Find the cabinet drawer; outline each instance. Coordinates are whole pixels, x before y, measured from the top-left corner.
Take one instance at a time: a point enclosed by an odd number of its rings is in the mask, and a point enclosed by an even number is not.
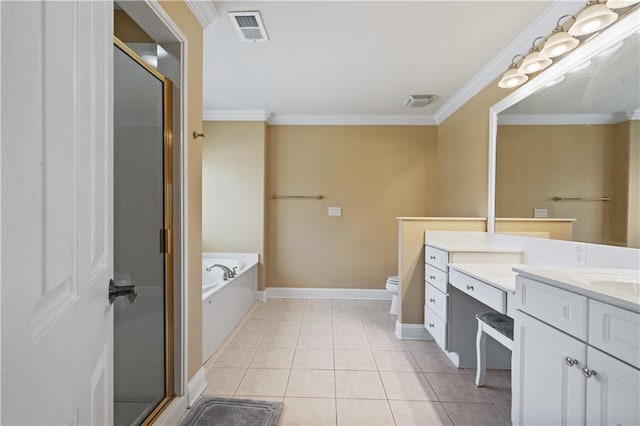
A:
[[[532,280],[518,275],[516,279],[516,290],[518,309],[546,323],[586,342],[587,334],[587,298],[583,296]]]
[[[471,277],[451,268],[449,275],[449,280],[450,284],[465,293],[495,310],[501,313],[506,313],[506,292],[481,281],[475,278]]]
[[[440,249],[429,246],[426,246],[425,255],[425,263],[432,265],[439,269],[443,271],[447,271],[448,256],[448,252]]]
[[[594,300],[589,300],[589,323],[588,340],[589,344],[606,352],[640,369],[640,314],[629,311]]]
[[[446,321],[447,317],[447,301],[448,296],[430,284],[426,284],[425,289],[425,305],[441,318],[441,319]]]
[[[427,331],[429,332],[441,349],[446,350],[447,348],[446,343],[446,323],[437,315],[430,309],[425,305],[424,312],[424,316],[425,320],[424,324]]]
[[[447,272],[442,271],[430,265],[425,265],[425,282],[432,285],[444,293],[447,293],[448,276]]]

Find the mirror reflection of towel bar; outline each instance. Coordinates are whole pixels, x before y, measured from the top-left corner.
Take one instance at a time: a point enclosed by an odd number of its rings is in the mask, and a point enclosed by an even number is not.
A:
[[[294,195],[278,195],[274,194],[273,196],[272,194],[272,199],[317,199],[319,200],[324,198],[323,195],[308,196]]]
[[[611,197],[563,197],[555,196],[551,198],[554,201],[611,201]]]

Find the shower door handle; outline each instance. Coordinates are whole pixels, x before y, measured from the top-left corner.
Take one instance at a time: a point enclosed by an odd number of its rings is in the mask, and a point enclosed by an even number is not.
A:
[[[116,298],[120,296],[126,296],[129,302],[132,303],[136,300],[137,296],[134,285],[124,285],[120,286],[115,284],[115,282],[112,278],[109,283],[109,300],[110,304],[113,304]]]

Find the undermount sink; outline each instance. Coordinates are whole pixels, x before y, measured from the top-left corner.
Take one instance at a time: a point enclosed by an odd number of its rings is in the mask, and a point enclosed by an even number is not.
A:
[[[572,275],[571,274],[571,279],[587,285],[591,287],[597,287],[611,291],[618,292],[623,292],[638,297],[640,294],[640,275],[631,271],[627,272],[578,272]]]

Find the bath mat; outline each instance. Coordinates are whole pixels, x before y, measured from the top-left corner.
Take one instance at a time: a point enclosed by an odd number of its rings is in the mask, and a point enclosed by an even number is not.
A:
[[[269,402],[252,400],[209,397],[202,397],[189,411],[189,413],[182,424],[184,426],[208,426],[213,425],[220,426],[224,425],[235,426],[277,426],[282,408],[282,402]]]

